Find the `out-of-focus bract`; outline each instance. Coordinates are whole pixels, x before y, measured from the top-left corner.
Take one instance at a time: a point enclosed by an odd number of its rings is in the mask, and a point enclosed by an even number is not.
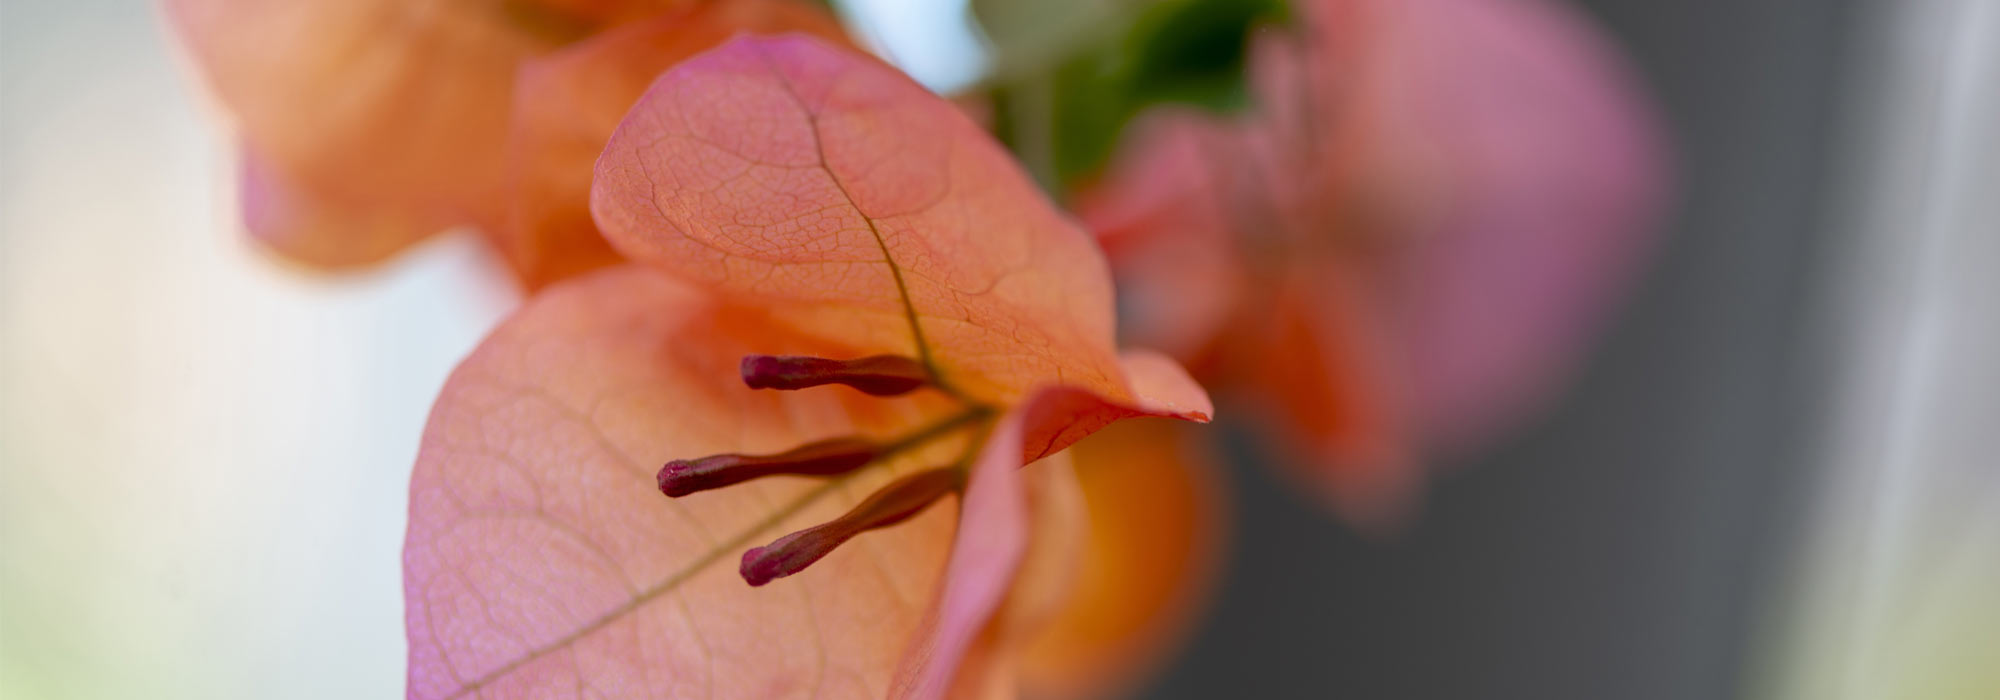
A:
[[[420,0],[300,0],[274,3],[245,0],[165,0],[168,15],[236,125],[240,144],[243,219],[250,233],[284,258],[315,267],[335,269],[374,264],[429,236],[454,226],[475,226],[493,242],[525,287],[532,288],[618,260],[588,219],[589,168],[619,119],[658,72],[739,32],[772,33],[800,31],[842,41],[843,30],[825,11],[802,0]]]
[[[1078,195],[1077,210],[1104,242],[1118,277],[1124,321],[1137,340],[1175,352],[1207,382],[1244,398],[1271,435],[1283,437],[1306,482],[1363,522],[1394,518],[1405,509],[1427,452],[1468,445],[1514,423],[1558,387],[1644,249],[1663,195],[1662,157],[1652,115],[1618,59],[1587,24],[1554,3],[1537,0],[1317,0],[1294,4],[1290,23],[1259,29],[1249,59],[1251,103],[1238,115],[1214,116],[1183,107],[1157,107],[1129,129],[1118,160]]]

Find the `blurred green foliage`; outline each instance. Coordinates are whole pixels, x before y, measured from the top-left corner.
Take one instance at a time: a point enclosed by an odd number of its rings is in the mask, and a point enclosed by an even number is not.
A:
[[[994,108],[994,130],[1047,188],[1056,193],[1099,170],[1117,146],[1119,133],[1143,108],[1168,101],[1224,112],[1240,109],[1248,100],[1243,71],[1251,30],[1257,25],[1284,21],[1288,15],[1285,0],[972,0],[973,11],[993,44],[995,70],[985,86]]]

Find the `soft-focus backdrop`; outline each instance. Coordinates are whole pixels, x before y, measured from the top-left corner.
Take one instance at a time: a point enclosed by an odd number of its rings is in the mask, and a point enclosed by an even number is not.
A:
[[[232,162],[216,117],[184,72],[152,7],[142,2],[9,2],[0,15],[0,263],[0,466],[0,696],[11,698],[157,698],[393,697],[401,695],[403,655],[400,561],[410,465],[430,402],[451,367],[511,303],[470,240],[444,241],[372,274],[335,281],[287,270],[249,248],[234,222]]]
[[[1653,264],[1573,388],[1551,413],[1488,453],[1448,464],[1411,528],[1390,537],[1362,537],[1274,482],[1257,445],[1236,439],[1234,542],[1220,596],[1187,652],[1146,690],[1155,697],[1586,698],[1972,698],[2000,696],[2000,458],[2000,368],[2000,286],[1990,279],[2000,248],[2000,7],[1983,0],[1592,0],[1578,4],[1624,46],[1661,103],[1680,167],[1679,200]],[[228,139],[150,6],[139,0],[3,0],[0,32],[0,698],[394,697],[401,692],[404,647],[399,562],[408,474],[426,409],[450,367],[515,300],[473,241],[449,236],[369,274],[330,280],[283,267],[251,249],[237,230]],[[875,1],[846,3],[863,34],[933,87],[962,86],[982,62],[953,6]]]

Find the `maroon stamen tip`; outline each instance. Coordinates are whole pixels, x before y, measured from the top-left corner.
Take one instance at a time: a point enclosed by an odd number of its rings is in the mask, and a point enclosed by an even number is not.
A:
[[[787,535],[767,546],[752,548],[744,553],[738,571],[749,586],[757,587],[797,572],[831,552],[838,543],[820,533],[826,525]]]
[[[875,443],[861,438],[843,437],[810,443],[779,454],[764,456],[733,454],[714,455],[691,460],[676,460],[666,463],[657,475],[658,487],[663,494],[675,498],[702,491],[731,485],[760,477],[776,475],[830,476],[846,473],[865,465],[881,455],[885,448]]]
[[[750,586],[761,586],[773,580],[797,573],[824,557],[840,545],[860,533],[896,524],[913,517],[944,496],[960,487],[962,474],[956,469],[936,469],[906,476],[880,489],[842,516],[832,521],[783,536],[768,545],[745,551],[738,572]]]
[[[747,584],[753,587],[760,587],[782,576],[774,567],[761,560],[767,550],[766,546],[745,551],[739,569],[740,574]]]
[[[842,384],[875,396],[894,396],[910,392],[929,383],[929,371],[919,362],[906,356],[880,355],[845,361],[806,356],[749,355],[741,359],[740,370],[745,384],[754,389],[793,390],[829,384]]]

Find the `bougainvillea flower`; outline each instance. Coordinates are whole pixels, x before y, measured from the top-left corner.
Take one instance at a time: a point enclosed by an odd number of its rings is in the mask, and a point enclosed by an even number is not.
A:
[[[632,262],[559,283],[529,301],[454,372],[435,407],[414,472],[405,563],[410,697],[702,697],[1008,695],[1016,688],[1021,649],[1062,607],[1083,505],[1063,448],[1122,417],[1207,418],[1208,398],[1176,364],[1156,354],[1115,351],[1109,273],[1090,236],[1056,212],[998,146],[951,106],[883,64],[800,36],[735,39],[663,73],[623,120],[597,163],[591,211],[612,245]]]
[[[1112,258],[1130,333],[1187,361],[1203,381],[1262,399],[1271,430],[1283,434],[1314,486],[1358,518],[1378,520],[1399,513],[1414,484],[1420,451],[1476,443],[1543,398],[1576,355],[1642,248],[1662,191],[1656,129],[1621,65],[1588,26],[1558,6],[1539,0],[1319,0],[1296,4],[1293,25],[1261,31],[1251,57],[1253,110],[1233,120],[1164,110],[1135,125],[1121,156],[1077,206]]]
[[[790,0],[540,0],[403,2],[399,0],[300,0],[288,3],[235,0],[167,0],[167,10],[217,97],[235,118],[240,144],[244,225],[262,244],[289,259],[318,267],[337,268],[375,263],[448,226],[474,225],[489,235],[528,288],[617,260],[583,213],[592,162],[624,112],[653,76],[676,61],[741,32],[805,31],[828,37],[841,37],[839,26],[819,8]]]

